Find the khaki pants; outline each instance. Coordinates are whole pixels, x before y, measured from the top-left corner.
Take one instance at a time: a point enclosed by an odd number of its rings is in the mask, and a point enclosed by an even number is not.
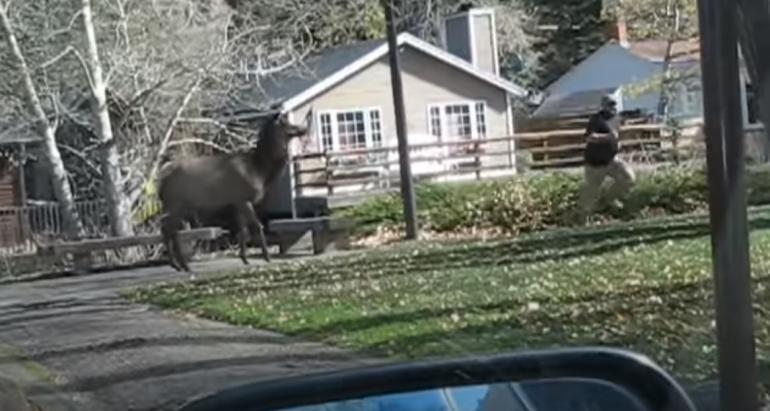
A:
[[[635,181],[635,175],[632,169],[625,163],[618,159],[614,159],[609,165],[597,167],[586,165],[584,170],[585,180],[581,191],[579,200],[582,211],[586,214],[591,213],[599,199],[602,184],[608,175],[613,181],[607,192],[607,197],[611,199],[619,198],[625,195],[631,187]]]

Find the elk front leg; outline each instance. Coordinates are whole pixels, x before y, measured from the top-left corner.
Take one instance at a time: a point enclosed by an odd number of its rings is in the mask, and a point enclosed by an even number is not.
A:
[[[181,224],[181,219],[174,214],[167,214],[162,217],[161,224],[161,232],[165,248],[168,254],[169,261],[171,266],[178,271],[190,271],[189,267],[181,250],[178,230],[179,231]]]
[[[270,262],[270,258],[264,233],[264,228],[263,226],[257,217],[254,209],[251,203],[247,202],[240,205],[238,214],[243,216],[248,222],[256,228],[257,232],[258,240],[262,250],[263,256],[266,262]],[[254,240],[257,241],[256,237]]]

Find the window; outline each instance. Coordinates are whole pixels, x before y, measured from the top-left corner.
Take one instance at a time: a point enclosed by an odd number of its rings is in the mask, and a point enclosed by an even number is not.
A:
[[[325,113],[320,115],[320,127],[322,146],[325,150],[327,149],[331,149],[333,145],[333,138],[331,118],[331,114]]]
[[[685,100],[684,105],[686,113],[700,113],[702,110],[702,105],[701,94],[700,90],[690,90],[685,95]]]
[[[382,146],[382,136],[381,129],[380,114],[378,110],[370,110],[369,114],[370,120],[371,135],[372,147],[378,147]]]
[[[485,108],[485,104],[482,102],[477,102],[475,105],[476,116],[477,134],[477,138],[486,138],[486,123],[485,119],[486,117]]]
[[[325,111],[319,113],[320,133],[319,138],[322,150],[337,151],[345,151],[377,147],[381,146],[383,141],[380,109],[359,109],[361,110]]]
[[[440,138],[442,134],[441,121],[441,116],[440,114],[441,110],[439,106],[431,106],[430,109],[430,134],[435,137]]]
[[[458,139],[472,139],[473,135],[472,118],[470,105],[466,104],[459,104],[457,105],[448,105],[444,107],[445,129],[449,136]]]
[[[680,119],[684,119],[696,117],[702,117],[702,100],[700,87],[684,84],[678,84],[667,93],[668,99],[668,114],[673,118]]]
[[[429,127],[431,135],[437,137],[443,141],[478,139],[487,137],[486,112],[486,104],[482,101],[477,102],[467,102],[443,104],[434,104],[429,106]]]
[[[359,149],[366,148],[366,135],[364,114],[361,110],[357,112],[351,112],[339,113],[336,115],[338,136],[339,145],[341,150]]]
[[[745,121],[747,125],[759,124],[757,97],[752,85],[748,83],[745,84],[746,113],[746,117]]]

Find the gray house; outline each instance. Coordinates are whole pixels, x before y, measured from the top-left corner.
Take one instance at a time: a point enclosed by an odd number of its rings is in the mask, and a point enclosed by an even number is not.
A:
[[[624,22],[619,22],[614,38],[545,89],[543,102],[533,114],[536,119],[582,116],[597,109],[601,94],[608,93],[616,96],[621,110],[638,112],[655,117],[661,92],[645,86],[660,78],[663,71],[667,45],[666,40],[628,41],[625,35]],[[699,122],[702,118],[702,94],[700,82],[700,58],[699,39],[673,42],[670,67],[672,72],[687,76],[691,79],[680,82],[669,107],[670,116],[684,122]],[[749,129],[758,128],[753,91],[744,70],[742,74],[744,125]]]
[[[409,144],[414,144],[511,136],[514,132],[512,98],[529,99],[531,94],[527,90],[499,76],[495,17],[493,9],[472,9],[444,18],[443,47],[436,46],[407,33],[398,34]],[[294,153],[341,152],[397,146],[387,42],[383,39],[325,50],[304,60],[304,70],[262,79],[251,97],[256,105],[278,107],[296,122],[307,122],[313,133],[293,148]],[[432,163],[418,160],[421,154],[434,158],[445,154],[438,150],[413,153],[413,170],[416,175],[434,172],[438,168],[451,166],[451,161]],[[508,158],[497,157],[494,161],[510,163],[512,171],[515,156]],[[377,161],[394,162],[395,151]],[[359,163],[372,162],[372,156],[360,156]],[[398,175],[397,164],[386,171],[392,175]],[[502,149],[514,150],[510,143],[502,142]]]
[[[443,139],[509,135],[513,133],[510,98],[528,98],[528,91],[502,78],[499,74],[493,9],[472,9],[460,14],[447,17],[444,21],[446,48],[439,48],[407,33],[398,35],[407,117],[407,127],[410,138],[423,135]],[[262,82],[260,99],[280,107],[296,120],[311,118],[316,132],[308,150],[342,150],[395,144],[395,125],[388,58],[388,45],[384,39],[344,47],[329,49],[308,58],[304,63],[306,70],[286,76],[271,78]]]

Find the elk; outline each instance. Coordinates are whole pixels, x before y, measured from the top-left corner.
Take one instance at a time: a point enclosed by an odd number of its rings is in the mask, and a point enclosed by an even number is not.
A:
[[[289,123],[284,113],[271,114],[259,132],[255,147],[230,153],[178,159],[164,164],[158,174],[158,192],[162,207],[161,232],[171,265],[178,271],[191,271],[180,248],[178,232],[185,222],[190,222],[200,214],[206,214],[225,209],[232,211],[235,215],[241,260],[247,265],[246,246],[249,224],[255,228],[265,261],[270,262],[263,226],[256,215],[253,204],[259,204],[264,198],[266,189],[277,178],[289,162],[289,144],[292,139],[307,134],[307,128]]]

